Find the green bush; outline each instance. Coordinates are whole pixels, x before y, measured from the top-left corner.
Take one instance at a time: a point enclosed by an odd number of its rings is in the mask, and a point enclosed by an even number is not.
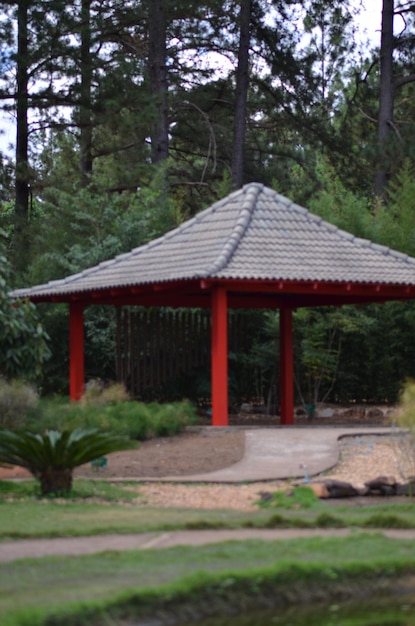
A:
[[[400,462],[400,470],[401,478],[411,484],[415,475],[415,381],[407,381],[400,396],[400,403],[397,421],[398,426],[406,430],[396,440],[396,451],[399,456]]]
[[[413,528],[413,524],[410,522],[396,515],[392,514],[386,514],[378,513],[373,515],[368,518],[362,523],[362,527],[367,528],[389,528],[406,529]]]
[[[194,407],[188,402],[165,404],[152,403],[148,404],[134,401],[126,402],[101,404],[89,403],[88,404],[63,402],[59,398],[47,401],[43,400],[40,404],[41,419],[32,419],[25,423],[27,427],[36,432],[42,432],[45,428],[54,429],[95,428],[99,430],[125,436],[140,441],[159,436],[169,436],[181,432],[189,425],[196,421],[196,415]]]
[[[336,516],[334,516],[328,513],[322,513],[316,518],[315,523],[316,527],[321,528],[343,528],[347,526],[347,525],[343,520]]]
[[[9,382],[0,378],[0,427],[5,428],[16,429],[22,427],[25,422],[29,411],[34,409],[37,406],[39,398],[35,389],[30,385],[17,380]]]

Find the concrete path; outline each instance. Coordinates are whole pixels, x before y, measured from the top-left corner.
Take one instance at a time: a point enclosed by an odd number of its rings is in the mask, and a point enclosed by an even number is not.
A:
[[[241,461],[227,468],[212,472],[188,476],[175,477],[151,478],[142,477],[140,480],[147,482],[211,482],[230,483],[304,477],[306,472],[311,476],[327,470],[336,465],[339,459],[338,439],[347,435],[360,436],[366,434],[377,435],[397,433],[399,429],[388,427],[352,427],[348,428],[332,427],[312,427],[298,427],[262,428],[246,430],[245,453]]]
[[[5,563],[26,558],[39,558],[51,556],[70,556],[92,554],[107,551],[117,551],[167,548],[177,546],[197,546],[231,541],[242,541],[252,539],[258,539],[268,541],[285,540],[319,536],[330,537],[343,537],[353,534],[353,530],[345,529],[225,529],[221,530],[205,530],[158,532],[152,532],[135,534],[43,539],[34,539],[0,542],[0,562]],[[386,529],[374,531],[392,539],[405,539],[413,541],[415,537],[415,530]]]

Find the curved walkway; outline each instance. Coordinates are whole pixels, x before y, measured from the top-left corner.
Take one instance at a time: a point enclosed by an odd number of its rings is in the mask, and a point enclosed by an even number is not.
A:
[[[344,537],[352,534],[354,530],[344,529],[291,529],[224,529],[222,530],[197,530],[187,531],[153,532],[134,534],[42,539],[33,539],[4,542],[0,542],[0,562],[7,562],[27,558],[39,558],[51,556],[70,556],[92,554],[107,551],[120,551],[146,549],[158,549],[176,546],[197,546],[228,541],[242,541],[252,539],[257,539],[269,541],[294,539],[324,535],[326,537]],[[394,539],[400,539],[415,540],[415,530],[386,529],[382,531],[377,529],[376,534],[380,532],[385,536]]]
[[[398,429],[391,427],[375,427],[369,426],[345,427],[306,427],[255,428],[245,430],[245,452],[242,460],[229,467],[213,472],[179,477],[167,476],[160,478],[149,478],[143,477],[139,480],[147,482],[210,482],[229,483],[251,481],[275,480],[304,477],[305,471],[313,475],[329,470],[339,462],[339,452],[338,439],[345,436],[380,435],[396,433]]]

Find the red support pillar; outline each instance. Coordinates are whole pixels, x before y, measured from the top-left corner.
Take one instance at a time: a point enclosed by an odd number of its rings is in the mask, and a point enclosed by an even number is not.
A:
[[[77,401],[82,397],[84,390],[84,335],[83,312],[83,306],[79,303],[70,303],[69,312],[69,356],[70,400]]]
[[[290,308],[284,307],[280,309],[280,424],[293,424],[294,420],[294,378],[293,355],[293,335],[292,312]]]
[[[227,303],[227,292],[225,287],[215,287],[212,289],[211,312],[211,382],[212,404],[212,426],[224,426],[228,425],[228,326]]]

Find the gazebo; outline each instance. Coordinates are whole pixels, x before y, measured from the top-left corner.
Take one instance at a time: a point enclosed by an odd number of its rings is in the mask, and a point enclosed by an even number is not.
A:
[[[415,259],[341,230],[271,189],[257,183],[251,183],[232,193],[158,239],[64,279],[14,291],[13,298],[27,298],[34,302],[69,302],[70,352],[70,398],[77,401],[81,396],[84,388],[84,339],[83,310],[93,304],[120,306],[135,305],[158,307],[208,307],[211,311],[211,361],[212,423],[215,427],[228,425],[228,309],[278,308],[280,316],[280,424],[293,424],[294,402],[292,312],[299,307],[308,307],[415,299]]]

